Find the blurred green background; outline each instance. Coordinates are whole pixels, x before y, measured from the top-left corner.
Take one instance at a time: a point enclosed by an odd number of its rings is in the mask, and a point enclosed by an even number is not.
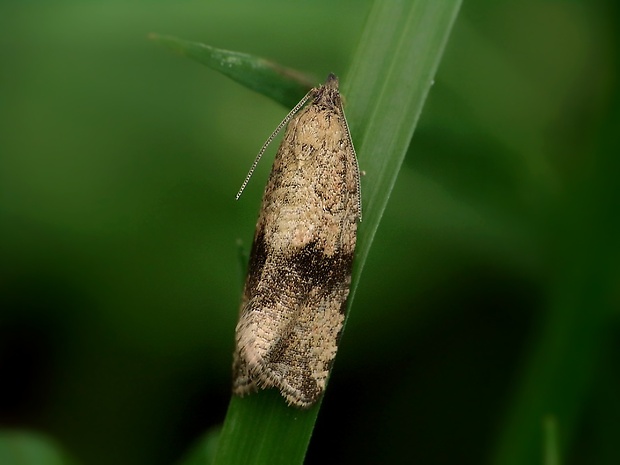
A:
[[[262,163],[239,203],[233,198],[258,149],[288,110],[146,39],[152,31],[262,56],[313,75],[318,84],[331,71],[343,79],[366,19],[370,2],[294,2],[2,1],[0,10],[0,427],[38,431],[52,438],[78,462],[92,464],[170,464],[180,459],[195,439],[223,421],[229,397],[231,354],[242,276],[238,242],[248,249],[270,161]],[[543,463],[544,417],[556,424],[563,464],[620,464],[620,392],[618,198],[617,192],[619,116],[616,3],[600,2],[465,2],[362,276],[338,358],[310,447],[307,463],[373,463],[478,464]]]

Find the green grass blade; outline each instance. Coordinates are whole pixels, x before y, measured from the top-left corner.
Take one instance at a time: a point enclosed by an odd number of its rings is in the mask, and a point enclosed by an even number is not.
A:
[[[310,88],[317,84],[301,73],[268,60],[245,53],[221,49],[204,44],[185,40],[174,37],[155,34],[150,34],[149,38],[195,60],[200,63],[218,71],[245,86],[291,108],[307,93]]]
[[[353,293],[374,237],[410,142],[424,103],[430,89],[452,26],[461,4],[459,0],[437,2],[421,1],[376,2],[355,59],[344,82],[343,90],[348,102],[346,111],[359,159],[360,169],[366,172],[362,185],[364,221],[360,228],[356,253],[356,270],[353,282]]]
[[[215,464],[288,464],[303,463],[304,457],[319,409],[319,403],[304,411],[287,406],[276,390],[258,392],[243,398],[232,397],[220,439]]]
[[[383,2],[377,1],[370,13],[366,27],[348,75],[340,80],[347,104],[345,109],[360,162],[360,168],[367,172],[362,181],[364,220],[360,227],[353,285],[354,290],[404,157],[460,4],[459,0],[436,2],[429,0]],[[215,461],[216,464],[288,464],[302,463],[317,415],[320,403],[305,411],[287,407],[277,392],[267,391],[240,398],[233,398],[224,424]]]

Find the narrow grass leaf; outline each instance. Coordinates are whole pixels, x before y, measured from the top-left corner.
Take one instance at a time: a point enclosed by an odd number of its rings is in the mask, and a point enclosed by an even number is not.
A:
[[[197,61],[227,76],[252,90],[262,94],[287,107],[292,108],[316,83],[301,73],[268,60],[244,53],[216,48],[205,44],[185,40],[170,36],[154,34],[149,34],[149,38]]]
[[[360,227],[350,305],[355,287],[406,152],[425,99],[429,91],[446,42],[460,6],[460,0],[437,2],[429,0],[405,0],[389,2],[375,2],[349,72],[341,79],[342,91],[347,103],[345,108],[362,170],[367,172],[362,181],[364,220]],[[302,464],[321,402],[304,412],[287,406],[277,392],[270,390],[231,400],[215,460],[215,464]]]

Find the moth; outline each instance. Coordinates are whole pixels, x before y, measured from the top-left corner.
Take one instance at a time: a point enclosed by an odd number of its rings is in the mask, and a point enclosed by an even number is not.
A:
[[[358,221],[361,217],[360,170],[343,108],[337,77],[331,73],[324,84],[310,90],[277,127],[260,151],[237,196],[239,198],[267,146],[284,126],[289,123],[277,152],[263,197],[254,237],[236,332],[236,341],[233,364],[233,394],[243,395],[259,389],[277,388],[290,406],[307,408],[314,404],[325,390],[327,378],[335,357],[344,320],[350,284]]]

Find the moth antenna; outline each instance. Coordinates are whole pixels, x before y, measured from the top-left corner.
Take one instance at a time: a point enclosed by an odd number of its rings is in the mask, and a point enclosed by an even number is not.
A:
[[[263,145],[256,157],[253,163],[236,196],[237,201],[247,185],[255,170],[259,162],[267,148],[280,131],[292,118],[316,91],[314,88],[308,92],[294,108],[290,111],[276,128]]]
[[[352,151],[354,155],[356,176],[355,175],[357,186],[357,203],[358,217],[360,223],[362,220],[362,214],[361,191],[361,187],[360,172],[359,165],[356,152],[353,144],[347,120],[345,116],[344,110],[341,100],[339,104],[343,117],[344,125],[346,131],[347,137],[348,142]]]

